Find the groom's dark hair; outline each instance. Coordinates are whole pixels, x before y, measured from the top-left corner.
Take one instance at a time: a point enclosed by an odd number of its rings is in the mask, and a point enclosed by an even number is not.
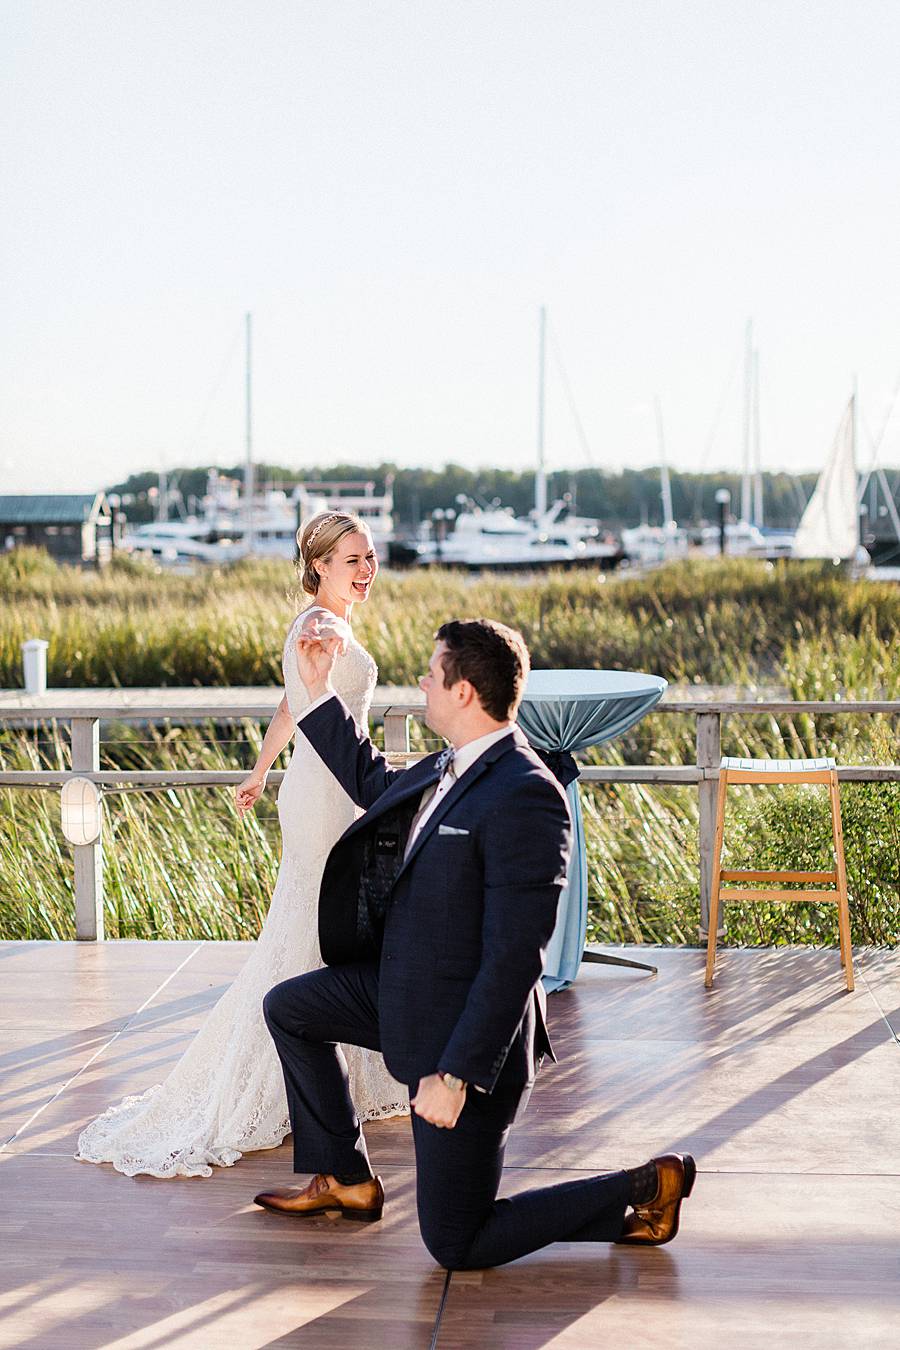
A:
[[[434,638],[444,643],[447,649],[443,655],[444,686],[450,688],[461,679],[467,680],[475,689],[482,707],[489,716],[500,722],[514,719],[519,706],[530,669],[530,658],[522,633],[499,622],[487,619],[465,621],[454,620],[441,625]]]

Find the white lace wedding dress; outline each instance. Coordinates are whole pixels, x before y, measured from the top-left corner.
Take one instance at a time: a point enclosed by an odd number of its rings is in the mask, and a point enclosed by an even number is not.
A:
[[[79,1160],[111,1164],[126,1175],[148,1174],[159,1178],[211,1175],[212,1166],[231,1166],[246,1152],[277,1147],[290,1131],[281,1067],[261,1013],[264,993],[282,980],[321,966],[317,929],[318,891],[329,848],[360,812],[303,737],[299,734],[277,799],[284,853],[265,925],[249,959],[165,1081],[108,1109],[81,1132],[75,1157]],[[390,1076],[379,1053],[345,1046],[353,1098],[361,1120],[371,1120],[409,1112],[407,1090]],[[375,662],[352,637],[335,667],[333,683],[361,727],[366,723],[377,676]],[[310,700],[296,667],[295,638],[308,610],[293,625],[286,640],[283,659],[284,682],[291,714],[295,719]]]

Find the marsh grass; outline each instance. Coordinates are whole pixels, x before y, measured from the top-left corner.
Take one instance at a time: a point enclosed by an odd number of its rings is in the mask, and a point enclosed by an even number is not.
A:
[[[382,574],[374,600],[357,614],[357,633],[377,660],[382,684],[412,684],[427,662],[433,632],[446,617],[490,614],[522,628],[537,666],[650,669],[676,682],[755,686],[778,682],[796,699],[900,698],[900,591],[888,585],[850,582],[832,567],[731,562],[674,565],[646,577],[601,580],[585,574],[473,579],[455,573]],[[48,638],[51,686],[255,685],[279,682],[283,634],[301,603],[289,566],[263,562],[175,577],[123,560],[99,576],[59,568],[43,555],[23,550],[0,558],[0,684],[20,684],[20,643],[33,635]],[[106,793],[104,829],[107,930],[112,937],[253,937],[263,919],[277,873],[280,840],[273,792],[250,819],[238,823],[226,789]],[[699,915],[696,789],[622,785],[583,788],[589,874],[591,936],[599,941],[696,942]],[[72,854],[60,835],[57,793],[16,791],[0,795],[0,938],[73,937]],[[861,942],[900,942],[900,785],[844,785],[842,795],[854,938]],[[829,827],[824,793],[747,788],[729,798],[728,855],[735,866],[823,866]],[[761,714],[725,720],[722,752],[758,756],[833,755],[843,763],[897,762],[897,719],[854,716],[774,718]],[[104,767],[241,769],[252,763],[263,729],[252,722],[227,731],[217,727],[108,728],[103,744]],[[752,905],[728,908],[728,941],[831,943],[836,935],[830,907]],[[589,752],[591,762],[664,764],[694,761],[694,718],[654,713],[613,745]],[[0,762],[10,768],[67,766],[68,736],[53,728],[40,734],[0,733]],[[427,741],[414,724],[414,745]]]
[[[831,689],[843,676],[853,694],[892,668],[896,688],[900,600],[896,586],[850,581],[832,567],[735,561],[675,564],[644,577],[598,579],[588,572],[548,574],[539,578],[469,577],[453,572],[382,573],[373,600],[356,615],[357,632],[377,661],[383,684],[410,684],[425,669],[434,631],[445,618],[489,614],[521,628],[538,667],[597,667],[652,670],[678,682],[748,685],[789,676],[815,685],[813,650],[830,643],[835,665],[822,675],[822,689]],[[18,550],[0,557],[0,685],[13,688],[21,683],[21,642],[37,635],[49,640],[48,679],[52,687],[264,684],[279,681],[282,638],[292,617],[304,603],[289,563],[254,562],[177,577],[122,559],[101,574],[59,568],[38,551]],[[854,660],[844,657],[841,644],[854,644]]]

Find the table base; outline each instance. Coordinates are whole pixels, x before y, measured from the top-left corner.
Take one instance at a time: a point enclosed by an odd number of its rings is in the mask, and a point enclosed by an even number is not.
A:
[[[602,953],[585,950],[581,959],[582,963],[592,963],[632,968],[647,971],[655,976],[659,969],[655,966]]]

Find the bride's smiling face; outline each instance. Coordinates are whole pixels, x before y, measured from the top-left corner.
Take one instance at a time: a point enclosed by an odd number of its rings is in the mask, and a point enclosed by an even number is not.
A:
[[[316,565],[320,578],[320,595],[323,591],[333,598],[349,604],[363,602],[367,599],[378,570],[378,561],[372,540],[367,531],[355,531],[341,537],[334,549],[331,558]]]

